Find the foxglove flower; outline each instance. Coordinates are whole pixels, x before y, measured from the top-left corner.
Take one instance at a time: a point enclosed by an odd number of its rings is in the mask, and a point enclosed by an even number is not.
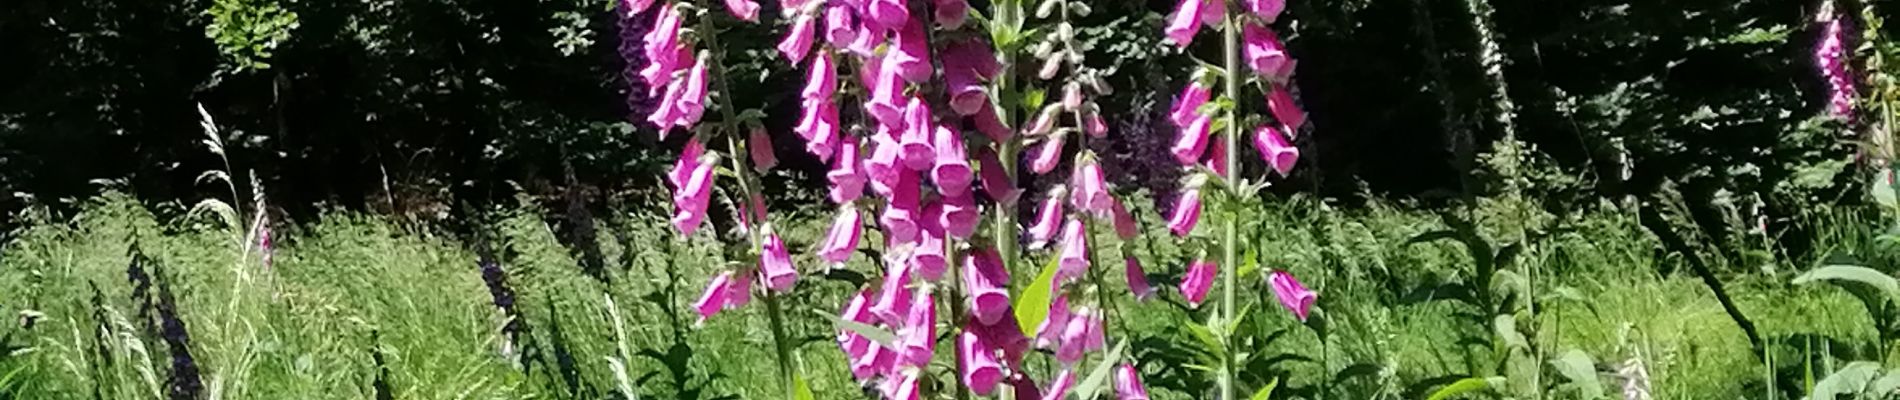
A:
[[[912,306],[908,311],[905,323],[898,333],[902,353],[899,358],[901,364],[919,367],[927,367],[934,351],[935,329],[935,303],[928,290],[916,290],[911,301]]]
[[[724,0],[724,4],[731,15],[738,19],[749,22],[757,22],[760,5],[750,0]]]
[[[731,282],[733,274],[731,271],[725,271],[716,276],[708,285],[699,300],[695,302],[694,308],[698,312],[699,316],[697,323],[702,323],[713,315],[725,308],[731,292]]]
[[[1046,317],[1036,330],[1035,346],[1039,348],[1050,348],[1060,343],[1060,337],[1070,322],[1071,318],[1070,308],[1066,296],[1058,295],[1052,303]]]
[[[1274,31],[1256,24],[1248,23],[1243,27],[1243,53],[1246,63],[1262,76],[1276,76],[1282,69],[1284,64],[1290,60],[1283,45]]]
[[[675,80],[665,85],[664,93],[659,104],[647,118],[647,121],[655,125],[659,130],[661,140],[665,140],[671,129],[679,118],[681,109],[677,104],[681,102],[686,82],[679,80]]]
[[[1291,94],[1285,87],[1276,85],[1268,97],[1268,106],[1275,119],[1281,122],[1289,135],[1296,135],[1306,120],[1306,113],[1299,108]]]
[[[839,140],[838,112],[836,106],[828,100],[807,101],[804,116],[800,124],[794,128],[796,133],[807,139],[806,150],[822,161],[828,160],[837,149]]]
[[[827,235],[819,254],[822,260],[832,263],[842,263],[849,259],[857,247],[861,236],[862,228],[861,216],[858,210],[854,207],[847,205],[840,210]]]
[[[1020,195],[1021,191],[1009,177],[1002,164],[993,150],[985,148],[979,155],[980,163],[980,179],[984,192],[996,203],[1006,208],[1014,208],[1016,201]]]
[[[1104,175],[1100,164],[1093,160],[1086,160],[1074,174],[1072,185],[1076,191],[1071,198],[1074,207],[1081,211],[1087,212],[1098,217],[1108,216],[1115,201],[1107,191]]]
[[[1263,125],[1255,129],[1253,140],[1254,145],[1261,156],[1272,168],[1283,176],[1287,176],[1297,162],[1299,155],[1299,149],[1291,143],[1276,129],[1269,125]]]
[[[1289,273],[1283,270],[1276,270],[1269,276],[1268,281],[1276,297],[1283,306],[1293,313],[1302,322],[1306,321],[1312,305],[1316,302],[1318,293],[1307,289],[1295,278]]]
[[[868,25],[875,23],[875,27],[885,29],[900,29],[911,20],[909,10],[903,0],[864,0],[866,13],[869,18],[865,21]]]
[[[669,182],[677,188],[683,188],[690,179],[698,166],[702,162],[701,158],[705,153],[705,146],[695,137],[689,137],[679,156],[676,160],[668,176]]]
[[[1210,26],[1218,28],[1224,21],[1226,14],[1227,0],[1206,0],[1200,11],[1201,23],[1205,26]]]
[[[701,161],[694,168],[682,186],[678,188],[674,196],[675,210],[673,222],[676,227],[683,235],[690,236],[694,233],[705,216],[712,186],[716,161]]]
[[[800,13],[794,20],[791,28],[786,35],[776,47],[784,58],[794,65],[800,63],[811,48],[814,41],[816,26],[816,17],[808,13]]]
[[[993,325],[1001,319],[1007,317],[1010,305],[1006,286],[1008,279],[1008,272],[1004,269],[999,255],[992,249],[976,249],[970,254],[966,255],[963,264],[962,278],[972,318],[984,325]]]
[[[782,293],[787,292],[797,280],[798,273],[790,258],[788,250],[782,241],[775,233],[767,236],[761,252],[761,274],[765,277],[767,288]]]
[[[1120,201],[1116,201],[1111,198],[1111,208],[1113,227],[1117,234],[1118,238],[1125,241],[1133,239],[1139,232],[1139,228],[1138,223],[1135,218]]]
[[[877,294],[877,298],[870,308],[871,313],[885,323],[895,326],[900,326],[906,322],[911,306],[910,302],[912,290],[909,286],[911,274],[911,267],[909,263],[901,262],[887,262],[887,269]]]
[[[1207,160],[1201,164],[1213,172],[1214,176],[1223,179],[1228,178],[1227,161],[1227,152],[1225,146],[1225,141],[1216,140],[1211,142]]]
[[[1090,265],[1087,250],[1087,235],[1085,226],[1080,219],[1070,218],[1063,227],[1062,248],[1056,279],[1058,284],[1071,280],[1080,278]]]
[[[1199,108],[1210,100],[1212,93],[1211,88],[1202,84],[1197,80],[1189,84],[1175,99],[1173,106],[1170,110],[1169,116],[1170,120],[1175,126],[1184,128],[1191,125],[1196,120],[1202,118],[1199,114]]]
[[[1031,120],[1025,134],[1032,136],[1044,135],[1054,130],[1057,120],[1061,115],[1061,109],[1057,106],[1053,104],[1041,109],[1038,113],[1035,118]]]
[[[858,24],[850,7],[842,3],[833,3],[825,8],[825,39],[832,45],[841,48],[846,48],[856,41],[860,33]]]
[[[893,46],[886,52],[883,60],[885,69],[895,69],[896,73],[910,83],[924,83],[930,79],[933,71],[928,55],[930,50],[925,26],[921,20],[912,19],[895,32],[893,39]]]
[[[852,358],[851,366],[853,375],[862,382],[875,376],[884,374],[895,369],[897,352],[875,343],[870,343],[863,354]]]
[[[1076,82],[1069,82],[1063,86],[1063,94],[1061,103],[1064,109],[1073,112],[1080,111],[1084,100],[1080,83]]]
[[[1197,260],[1190,264],[1179,288],[1189,303],[1191,307],[1197,307],[1205,298],[1213,284],[1214,279],[1217,272],[1217,266],[1214,262],[1206,260]]]
[[[995,356],[996,349],[990,344],[981,339],[976,333],[966,328],[959,334],[958,351],[962,353],[959,359],[962,364],[958,369],[962,373],[961,378],[964,385],[977,395],[988,396],[994,394],[997,384],[1003,379],[1003,371]]]
[[[1199,115],[1182,131],[1170,150],[1175,157],[1176,161],[1184,165],[1191,166],[1201,159],[1208,145],[1212,120],[1212,116]]]
[[[735,309],[749,304],[751,297],[751,289],[753,285],[754,278],[753,274],[734,274],[729,285],[724,309]]]
[[[948,236],[966,240],[973,235],[981,218],[980,210],[977,208],[975,200],[972,194],[966,191],[965,193],[956,195],[949,195],[939,198],[939,203],[942,209],[936,223],[940,225]]]
[[[778,161],[774,152],[770,135],[762,127],[752,128],[748,140],[747,148],[755,171],[762,173],[776,166]]]
[[[1176,202],[1168,223],[1169,228],[1177,237],[1184,237],[1191,233],[1198,222],[1201,211],[1200,193],[1198,188],[1189,188],[1182,193]]]
[[[1842,118],[1851,118],[1854,99],[1857,95],[1852,76],[1848,69],[1846,38],[1842,21],[1835,15],[1825,15],[1824,29],[1821,41],[1814,51],[1815,62],[1829,86],[1829,102],[1827,110],[1830,115]]]
[[[1066,398],[1073,387],[1076,380],[1073,369],[1065,369],[1060,372],[1051,384],[1049,389],[1041,395],[1041,400],[1062,400]]]
[[[943,61],[946,65],[944,71],[945,84],[950,95],[950,105],[953,111],[960,115],[968,116],[976,114],[989,104],[986,89],[973,69],[959,66],[960,63],[953,61],[954,54],[947,54]]]
[[[857,200],[862,194],[867,178],[860,165],[861,161],[859,154],[861,150],[856,137],[846,138],[838,148],[836,157],[832,161],[832,168],[826,174],[829,185],[829,197],[834,203],[845,204]]]
[[[655,20],[654,28],[644,36],[644,53],[650,64],[639,73],[651,88],[671,82],[671,74],[677,70],[683,54],[688,54],[679,42],[682,21],[678,10],[670,3],[664,3],[658,11]]]
[[[1117,400],[1149,400],[1150,398],[1142,382],[1136,369],[1130,364],[1126,363],[1115,369],[1114,385],[1117,395]]]
[[[1030,165],[1032,171],[1038,174],[1045,174],[1053,171],[1060,161],[1060,157],[1065,144],[1066,135],[1060,134],[1048,135],[1035,149]]]
[[[902,147],[902,158],[905,166],[914,171],[927,171],[936,163],[937,153],[933,145],[933,125],[931,121],[931,113],[928,106],[919,97],[911,97],[904,111],[905,128],[899,140]]]
[[[893,136],[887,130],[880,128],[878,133],[869,137],[873,141],[872,156],[864,162],[863,168],[872,186],[873,191],[881,196],[890,197],[901,176],[909,172],[901,166],[901,147]]]
[[[933,181],[943,195],[958,195],[967,194],[974,177],[974,172],[968,161],[961,136],[956,130],[940,126],[935,128],[935,134],[932,141],[935,152],[935,164],[931,171]]]
[[[1038,208],[1035,221],[1025,232],[1028,237],[1028,244],[1030,249],[1039,249],[1053,237],[1058,229],[1062,213],[1062,199],[1066,190],[1058,187],[1051,190]]]
[[[1097,138],[1104,138],[1108,129],[1106,122],[1101,116],[1099,110],[1090,112],[1085,115],[1085,132],[1092,137]]]
[[[911,252],[910,261],[913,265],[912,270],[917,273],[917,277],[925,280],[934,282],[941,281],[947,268],[943,231],[940,227],[935,226],[934,222],[924,225],[917,233],[918,239]],[[933,202],[923,212],[926,221],[933,221],[938,218],[931,214],[941,214],[941,204]]]
[[[1083,307],[1074,312],[1062,334],[1061,342],[1057,349],[1056,354],[1057,359],[1065,365],[1071,365],[1080,360],[1085,353],[1100,350],[1103,344],[1102,332],[1102,321],[1099,311]]]
[[[1278,17],[1285,9],[1285,0],[1243,0],[1246,9],[1270,24],[1276,22]]]
[[[892,193],[888,196],[889,202],[879,220],[884,229],[887,239],[895,243],[911,243],[917,240],[920,228],[918,223],[922,210],[919,197],[919,179],[915,173],[904,172],[898,174],[897,185],[892,187]]]
[[[837,73],[835,69],[834,55],[828,50],[820,50],[813,61],[808,71],[806,83],[801,93],[801,97],[806,103],[807,108],[814,101],[820,101],[828,103],[836,90],[837,84]]]
[[[939,25],[947,29],[959,29],[967,18],[970,6],[966,0],[934,0],[934,21]]]
[[[1144,302],[1153,295],[1155,291],[1148,281],[1145,271],[1139,261],[1134,257],[1125,257],[1125,279],[1129,287],[1130,292],[1134,295],[1137,300]]]
[[[1169,41],[1178,47],[1185,47],[1191,43],[1194,36],[1201,29],[1203,9],[1206,0],[1180,0],[1173,14],[1170,15],[1165,31]],[[1221,2],[1226,0],[1212,0],[1217,2]]]
[[[642,13],[653,4],[655,0],[625,0],[621,3],[626,7],[622,11],[628,15]]]
[[[904,114],[905,106],[904,99],[900,99],[903,83],[895,68],[880,66],[881,62],[865,62],[861,73],[861,78],[870,80],[867,86],[871,88],[870,101],[865,104],[866,112],[875,118],[882,126],[895,129],[902,129],[905,125]]]
[[[1014,136],[1014,131],[1003,123],[992,105],[986,102],[976,112],[972,117],[975,128],[984,134],[994,142],[1002,143]]]
[[[840,319],[867,324],[875,321],[869,311],[872,294],[869,290],[860,290],[851,297],[845,308],[840,314]],[[849,330],[840,329],[836,337],[836,341],[849,358],[855,359],[864,355],[873,347],[877,345],[869,339]],[[858,379],[865,379],[863,375]]]
[[[699,122],[704,110],[707,93],[708,68],[707,64],[709,56],[700,56],[688,73],[676,104],[679,109],[672,125],[690,129]]]

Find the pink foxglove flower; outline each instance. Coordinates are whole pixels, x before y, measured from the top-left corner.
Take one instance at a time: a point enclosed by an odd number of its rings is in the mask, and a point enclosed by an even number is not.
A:
[[[901,147],[893,136],[881,128],[879,133],[870,136],[873,145],[871,157],[864,161],[863,168],[868,177],[874,192],[881,196],[890,197],[902,174],[909,172],[901,166]]]
[[[806,150],[822,161],[828,160],[836,150],[839,144],[839,134],[838,111],[835,105],[828,99],[821,100],[809,100],[805,102],[805,112],[800,124],[794,128],[795,132],[806,139]]]
[[[749,304],[751,297],[751,287],[753,286],[754,274],[745,274],[734,274],[729,285],[726,301],[725,309],[735,309]]]
[[[1030,122],[1025,133],[1030,136],[1034,136],[1046,134],[1054,130],[1058,119],[1061,115],[1061,109],[1055,105],[1052,104],[1041,109],[1035,117]]]
[[[900,98],[903,87],[903,82],[896,69],[881,66],[882,62],[865,62],[861,76],[870,79],[867,86],[871,88],[870,101],[865,104],[865,110],[883,126],[893,128],[901,128],[905,127],[904,112],[906,106],[905,99]]]
[[[984,107],[988,106],[988,97],[986,88],[979,79],[975,70],[970,68],[961,66],[961,62],[953,61],[954,54],[946,54],[943,61],[946,65],[943,73],[946,86],[950,96],[950,105],[953,111],[960,115],[968,116],[977,114]]]
[[[918,239],[910,254],[910,261],[913,265],[912,269],[919,278],[934,282],[941,281],[948,266],[942,228],[934,226],[934,221],[918,231]],[[924,220],[933,220],[937,218],[931,214],[941,214],[941,204],[934,202],[928,206],[923,214],[927,216]]]
[[[928,56],[930,50],[925,26],[921,20],[912,19],[895,32],[892,47],[888,49],[883,60],[885,69],[895,69],[897,74],[907,81],[913,83],[924,83],[930,79],[933,72],[931,62]]]
[[[1125,240],[1131,240],[1139,234],[1139,226],[1137,221],[1133,215],[1127,209],[1121,201],[1116,201],[1111,199],[1111,208],[1113,228],[1119,239]]]
[[[1072,185],[1076,193],[1071,198],[1074,207],[1081,211],[1087,212],[1098,217],[1108,216],[1115,201],[1108,192],[1103,172],[1099,163],[1093,160],[1084,160],[1074,174]]]
[[[960,239],[968,239],[973,235],[981,219],[981,215],[972,193],[966,191],[965,193],[940,197],[939,203],[943,209],[936,224],[940,224],[948,236]]]
[[[1190,125],[1196,120],[1202,118],[1199,114],[1199,109],[1210,100],[1212,93],[1211,88],[1202,84],[1197,80],[1189,84],[1175,99],[1169,115],[1170,120],[1175,126],[1184,128]]]
[[[1284,11],[1286,5],[1285,0],[1242,0],[1248,12],[1253,13],[1268,23],[1273,23],[1277,21],[1277,17]]]
[[[676,227],[683,235],[690,236],[694,233],[706,214],[707,204],[710,199],[710,193],[713,183],[716,161],[703,161],[696,165],[683,186],[679,187],[674,196],[675,210],[673,221]]]
[[[751,130],[748,140],[747,148],[755,171],[762,173],[776,166],[778,161],[773,149],[773,144],[767,131],[761,127],[756,127]]]
[[[1091,310],[1087,307],[1081,307],[1071,313],[1069,323],[1065,325],[1061,333],[1059,342],[1056,347],[1055,355],[1057,360],[1065,366],[1072,366],[1081,359],[1086,349],[1088,331],[1091,320]]]
[[[816,17],[808,13],[800,13],[794,20],[791,28],[786,35],[776,47],[786,60],[795,65],[801,62],[806,54],[810,51],[814,41],[816,26]]]
[[[931,121],[931,111],[921,98],[911,97],[903,113],[905,125],[898,142],[903,146],[901,155],[905,166],[914,171],[928,171],[936,162],[937,154],[933,144],[934,125]]]
[[[661,100],[646,120],[658,128],[661,140],[665,139],[673,126],[680,117],[680,108],[675,105],[681,101],[686,83],[682,80],[674,80],[666,85]]]
[[[1071,218],[1064,224],[1062,239],[1062,249],[1055,281],[1059,283],[1081,278],[1091,264],[1087,253],[1087,231],[1081,219]]]
[[[901,262],[887,262],[886,270],[878,291],[876,301],[871,304],[870,312],[882,322],[895,326],[899,326],[906,322],[911,305],[912,290],[909,285],[911,274],[911,267],[909,263]]]
[[[1006,287],[1008,274],[1001,264],[1000,256],[993,249],[977,249],[971,254],[966,255],[963,264],[962,278],[971,315],[976,321],[984,325],[993,325],[1000,319],[1008,317],[1010,302]]]
[[[832,263],[842,263],[849,259],[857,247],[861,237],[862,227],[861,215],[855,207],[847,205],[840,210],[827,235],[819,254],[822,260]]]
[[[1306,113],[1299,108],[1290,92],[1283,86],[1275,85],[1267,99],[1269,108],[1276,120],[1280,121],[1287,130],[1289,135],[1296,135],[1306,120]]]
[[[1057,233],[1062,215],[1062,199],[1066,191],[1059,187],[1050,191],[1048,195],[1039,206],[1034,223],[1024,232],[1028,237],[1028,249],[1040,249]]]
[[[1179,287],[1184,296],[1192,307],[1197,307],[1205,298],[1213,284],[1218,268],[1214,262],[1207,260],[1197,260],[1190,264],[1186,273]]]
[[[708,69],[708,56],[703,56],[698,58],[694,65],[689,70],[677,104],[679,110],[674,125],[690,129],[699,122],[704,111],[704,107],[707,97]]]
[[[980,179],[984,192],[994,201],[1002,207],[1013,209],[1021,191],[1009,177],[1002,164],[993,150],[986,148],[979,153],[980,165]]]
[[[1129,287],[1130,292],[1134,295],[1137,300],[1144,302],[1154,294],[1155,290],[1148,280],[1144,269],[1136,257],[1125,257],[1125,279]]]
[[[995,109],[992,105],[986,102],[976,112],[972,117],[973,123],[977,130],[983,133],[994,142],[1003,142],[1014,136],[1014,131],[1002,122]]]
[[[684,187],[694,170],[701,162],[701,158],[705,153],[705,146],[695,137],[689,137],[680,154],[668,175],[669,182],[676,187]]]
[[[1205,0],[1200,12],[1201,23],[1205,26],[1210,26],[1218,28],[1224,21],[1226,14],[1227,0]]]
[[[969,5],[967,0],[934,0],[934,21],[939,25],[947,29],[953,30],[961,27],[967,18],[969,11]]]
[[[922,205],[919,198],[920,194],[919,178],[915,173],[904,172],[898,174],[897,185],[892,187],[892,193],[888,196],[889,202],[879,220],[884,229],[887,239],[895,243],[912,243],[919,238],[919,220],[922,216]]]
[[[875,343],[871,343],[863,354],[852,358],[851,366],[853,375],[862,382],[876,376],[884,374],[895,369],[897,352]]]
[[[731,15],[738,19],[749,22],[757,22],[760,5],[750,0],[724,0],[724,4]]]
[[[984,341],[1002,352],[1002,362],[1012,370],[1020,369],[1023,355],[1028,351],[1029,340],[1024,334],[1014,317],[1005,316],[993,324],[986,325],[982,324],[966,325],[966,328],[970,328]]]
[[[1298,161],[1299,155],[1299,148],[1290,143],[1282,133],[1270,125],[1263,125],[1255,129],[1253,140],[1254,145],[1261,156],[1272,168],[1283,176],[1287,176]]]
[[[1269,283],[1275,295],[1281,304],[1290,311],[1302,322],[1306,321],[1312,305],[1316,302],[1318,293],[1307,289],[1294,277],[1289,273],[1283,270],[1276,270],[1268,278]]]
[[[920,400],[920,392],[921,388],[920,384],[919,371],[906,371],[898,372],[899,376],[895,376],[887,377],[885,383],[888,387],[884,391],[887,400]]]
[[[680,32],[682,22],[680,12],[670,3],[663,3],[655,16],[653,29],[644,36],[643,52],[649,64],[639,73],[649,86],[657,86],[670,81],[672,73],[677,70],[683,50],[679,42]]]
[[[1265,76],[1273,76],[1279,73],[1289,58],[1285,48],[1275,32],[1266,27],[1250,23],[1243,26],[1243,53],[1246,63],[1259,74]]]
[[[934,352],[936,335],[935,324],[935,303],[928,290],[918,290],[913,293],[912,305],[906,317],[906,323],[898,332],[903,354],[900,358],[900,364],[926,368]]]
[[[1059,164],[1067,135],[1057,134],[1047,136],[1034,150],[1033,157],[1030,162],[1030,169],[1037,174],[1046,174],[1053,170]]]
[[[829,197],[834,203],[843,204],[854,201],[862,195],[867,178],[860,165],[861,161],[859,155],[861,150],[856,137],[846,138],[838,148],[836,157],[832,161],[832,168],[826,174],[829,185]]]
[[[1829,86],[1829,103],[1826,109],[1830,115],[1842,118],[1852,118],[1854,99],[1857,95],[1853,77],[1848,66],[1846,40],[1843,24],[1837,15],[1824,15],[1824,30],[1821,36],[1821,41],[1814,51],[1815,62]]]
[[[1202,157],[1208,145],[1212,120],[1211,116],[1200,115],[1196,118],[1180,132],[1179,136],[1170,150],[1177,162],[1184,165],[1193,166]]]
[[[1085,128],[1085,132],[1092,137],[1097,138],[1104,138],[1108,130],[1108,126],[1102,117],[1099,111],[1086,113],[1085,119],[1086,123]]]
[[[630,15],[643,12],[653,4],[655,0],[626,0],[622,1],[624,8],[620,11]]]
[[[761,250],[761,274],[765,277],[767,288],[782,293],[787,292],[797,280],[798,272],[792,262],[787,248],[775,233],[767,236]]]
[[[1082,88],[1080,82],[1070,82],[1064,85],[1063,90],[1063,95],[1061,103],[1064,109],[1072,112],[1081,110],[1084,102],[1084,97],[1082,93]]]
[[[1150,398],[1140,378],[1137,370],[1130,364],[1125,363],[1115,369],[1114,384],[1117,395],[1117,400],[1149,400]]]
[[[1066,296],[1058,295],[1052,303],[1046,317],[1036,330],[1035,345],[1039,348],[1052,348],[1060,342],[1060,337],[1070,322],[1071,318],[1070,308]]]
[[[1216,177],[1223,179],[1228,178],[1227,161],[1227,153],[1225,145],[1225,141],[1218,140],[1211,141],[1207,159],[1202,165],[1211,170]]]
[[[1060,372],[1051,384],[1049,389],[1043,393],[1040,400],[1061,400],[1066,399],[1076,382],[1075,373],[1072,369],[1065,369]]]
[[[1198,222],[1201,212],[1201,200],[1198,188],[1189,188],[1183,192],[1177,200],[1168,222],[1169,229],[1178,237],[1184,237],[1191,233]]]
[[[1170,42],[1178,47],[1185,47],[1191,43],[1194,36],[1201,29],[1204,0],[1181,0],[1173,13],[1169,16],[1168,23],[1164,31]]]
[[[731,292],[731,283],[733,275],[732,271],[725,271],[716,276],[708,285],[706,289],[694,306],[699,316],[697,323],[702,323],[713,315],[724,309],[726,305]]]
[[[824,101],[828,102],[835,92],[838,84],[833,53],[826,50],[820,50],[814,58],[807,75],[806,84],[801,93],[801,98],[805,101]]]
[[[840,319],[862,323],[874,323],[873,317],[869,312],[872,293],[868,290],[862,290],[854,294],[840,314]],[[849,358],[855,359],[866,354],[872,346],[878,346],[869,339],[849,330],[840,329],[836,337],[836,341]],[[858,379],[865,379],[861,375]]]
[[[841,3],[833,3],[826,7],[824,16],[825,28],[824,34],[827,42],[834,46],[841,48],[849,47],[857,38],[860,33],[858,24],[850,7]]]
[[[874,23],[876,27],[884,29],[901,29],[910,19],[909,9],[903,0],[864,0],[865,15],[869,17],[865,22],[869,24]]]
[[[970,166],[961,135],[957,130],[940,126],[935,129],[932,146],[936,153],[934,158],[935,164],[931,170],[932,180],[942,194],[949,195],[967,194],[974,177],[974,171]]]
[[[958,369],[962,373],[961,377],[962,383],[977,395],[986,396],[994,394],[997,384],[1003,379],[1003,371],[995,356],[996,349],[969,329],[965,329],[959,336],[958,351],[962,353],[959,359],[962,364]]]

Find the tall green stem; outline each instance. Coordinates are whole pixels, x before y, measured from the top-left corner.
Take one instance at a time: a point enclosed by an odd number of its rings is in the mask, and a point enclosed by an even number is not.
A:
[[[1222,304],[1219,310],[1223,326],[1221,339],[1224,348],[1228,349],[1222,358],[1222,367],[1218,382],[1221,400],[1231,400],[1235,398],[1234,377],[1237,372],[1232,347],[1231,333],[1235,314],[1235,292],[1237,281],[1238,219],[1230,216],[1222,220],[1222,267],[1230,271],[1222,274]],[[1226,18],[1223,31],[1224,49],[1225,97],[1231,102],[1237,102],[1240,97],[1241,72],[1243,67],[1240,62],[1240,28],[1242,21],[1238,15],[1232,15]],[[1239,185],[1237,138],[1241,133],[1238,106],[1227,108],[1226,134],[1221,138],[1224,142],[1226,181],[1230,196],[1223,204],[1225,211],[1235,211]]]
[[[753,177],[747,164],[747,153],[743,148],[739,132],[741,128],[732,100],[731,87],[723,65],[722,48],[718,40],[718,31],[711,13],[705,13],[701,20],[702,34],[701,38],[711,54],[709,73],[714,75],[714,82],[718,87],[720,112],[723,118],[720,122],[728,136],[729,157],[743,196],[738,204],[749,204],[751,199],[759,195],[759,189],[753,185]],[[785,398],[795,398],[796,388],[792,359],[792,348],[785,332],[782,306],[775,291],[764,290],[766,307],[775,346],[776,358]],[[758,218],[754,227],[746,230],[753,249],[761,251],[763,241],[759,233],[765,222],[763,218]],[[756,212],[763,210],[748,210],[741,213]]]

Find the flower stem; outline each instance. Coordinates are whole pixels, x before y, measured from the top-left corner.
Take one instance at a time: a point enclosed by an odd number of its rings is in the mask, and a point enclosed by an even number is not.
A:
[[[1221,322],[1224,326],[1220,339],[1226,354],[1222,355],[1222,366],[1218,382],[1221,400],[1231,400],[1235,398],[1234,378],[1236,374],[1231,330],[1235,323],[1235,291],[1238,280],[1237,276],[1238,218],[1229,216],[1223,219],[1222,234],[1222,266],[1230,272],[1222,274]],[[1224,142],[1226,178],[1230,196],[1221,204],[1229,211],[1235,211],[1240,193],[1237,146],[1237,138],[1241,133],[1238,106],[1227,107],[1226,133],[1222,138]],[[1225,95],[1230,102],[1239,102],[1242,65],[1239,60],[1240,16],[1229,15],[1223,30],[1224,50]]]

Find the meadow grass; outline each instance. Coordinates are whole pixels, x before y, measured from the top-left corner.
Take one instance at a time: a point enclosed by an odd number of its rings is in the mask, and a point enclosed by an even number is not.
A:
[[[161,284],[175,295],[175,314],[189,333],[188,351],[201,387],[198,398],[287,399],[362,398],[624,398],[622,379],[644,399],[773,398],[779,386],[766,317],[758,303],[699,322],[689,306],[712,274],[745,253],[706,237],[680,238],[651,207],[635,206],[596,218],[590,246],[559,235],[553,217],[526,206],[480,212],[478,233],[460,236],[360,214],[337,212],[279,231],[271,266],[244,255],[227,230],[187,220],[161,218],[129,196],[107,194],[66,220],[35,216],[0,249],[0,311],[24,320],[0,327],[0,399],[167,398],[178,382],[178,359],[146,301]],[[1383,203],[1343,210],[1299,198],[1261,211],[1255,255],[1261,268],[1287,268],[1320,292],[1329,335],[1325,340],[1279,311],[1257,281],[1245,292],[1262,297],[1258,329],[1276,333],[1255,373],[1282,379],[1281,398],[1419,398],[1440,377],[1488,374],[1490,327],[1470,323],[1471,307],[1445,299],[1437,284],[1468,279],[1473,259],[1461,246],[1442,241],[1414,243],[1411,238],[1446,226],[1436,214]],[[1571,230],[1542,241],[1524,256],[1537,306],[1532,339],[1544,355],[1576,348],[1593,357],[1602,368],[1638,357],[1648,366],[1656,398],[1760,398],[1764,365],[1709,291],[1643,230],[1633,213],[1606,206],[1568,219]],[[1150,232],[1131,244],[1098,247],[1094,261],[1111,287],[1122,285],[1120,257],[1133,255],[1145,265],[1163,294],[1145,303],[1119,297],[1109,320],[1111,337],[1129,338],[1158,399],[1195,399],[1197,381],[1166,361],[1181,324],[1206,312],[1189,308],[1171,291],[1194,249],[1177,247],[1152,211],[1138,210]],[[801,373],[821,399],[865,398],[831,339],[831,323],[813,311],[833,312],[874,268],[861,260],[826,273],[810,255],[829,217],[818,210],[776,210],[775,219],[806,275],[786,300]],[[1805,336],[1864,342],[1875,337],[1865,312],[1852,297],[1832,288],[1789,285],[1788,280],[1816,260],[1783,260],[1769,273],[1729,267],[1723,276],[1739,306],[1788,359],[1776,368],[1798,368]],[[1475,213],[1490,238],[1509,238],[1518,228],[1544,222],[1513,219],[1509,204],[1488,204]],[[1841,218],[1819,240],[1852,248],[1874,233]],[[510,307],[496,307],[496,279],[483,275],[484,254],[503,272]],[[153,288],[128,275],[135,254],[143,254]],[[1111,232],[1096,232],[1099,243],[1115,243]]]

